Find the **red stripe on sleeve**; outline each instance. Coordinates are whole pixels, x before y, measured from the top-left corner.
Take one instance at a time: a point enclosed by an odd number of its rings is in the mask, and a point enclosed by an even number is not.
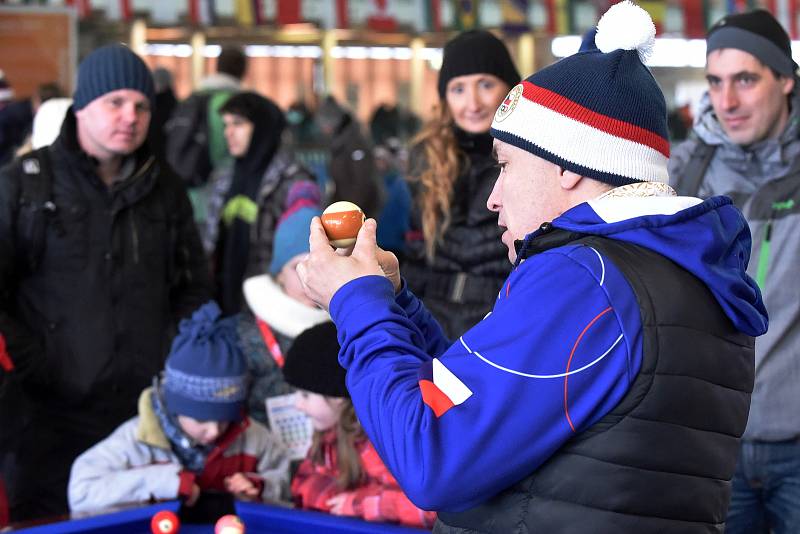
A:
[[[432,409],[437,417],[439,417],[445,413],[455,405],[432,381],[426,380],[419,380],[419,384],[423,399],[423,402]]]

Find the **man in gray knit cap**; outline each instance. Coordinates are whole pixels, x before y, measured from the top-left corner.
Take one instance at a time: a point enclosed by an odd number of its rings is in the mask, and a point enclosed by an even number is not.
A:
[[[8,483],[12,522],[67,512],[66,489],[70,466],[76,456],[110,433],[119,424],[135,414],[138,395],[161,368],[178,320],[186,317],[209,298],[210,291],[205,261],[186,192],[180,180],[153,156],[146,142],[154,94],[152,76],[143,61],[124,45],[108,45],[93,52],[80,63],[74,101],[56,142],[20,159],[0,171],[0,339],[5,345],[5,365],[0,367],[0,427],[12,459],[2,474]]]
[[[747,218],[753,242],[748,271],[758,284],[769,315],[769,331],[755,341],[755,380],[747,425],[742,439],[738,468],[733,480],[726,534],[765,532],[783,533],[800,532],[800,330],[800,291],[798,261],[800,254],[800,132],[800,106],[796,70],[788,34],[767,10],[727,15],[713,26],[708,32],[706,76],[709,87],[694,125],[693,136],[673,151],[669,170],[671,182],[681,194],[704,198],[717,195],[731,196]]]

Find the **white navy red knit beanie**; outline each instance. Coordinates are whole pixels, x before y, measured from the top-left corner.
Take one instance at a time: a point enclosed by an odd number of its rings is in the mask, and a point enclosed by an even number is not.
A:
[[[647,11],[626,0],[611,7],[599,21],[596,32],[590,32],[585,39],[580,51],[535,73],[511,90],[496,112],[491,129],[492,137],[521,148],[577,174],[616,186],[642,182],[667,182],[669,151],[666,103],[662,92],[651,72],[643,63],[651,52],[655,42],[655,27]]]

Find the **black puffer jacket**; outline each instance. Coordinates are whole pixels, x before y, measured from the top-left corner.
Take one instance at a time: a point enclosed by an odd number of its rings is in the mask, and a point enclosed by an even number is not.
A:
[[[491,309],[501,286],[511,269],[507,250],[500,240],[501,231],[497,224],[497,215],[487,209],[486,203],[499,173],[495,160],[491,157],[492,139],[489,134],[471,135],[456,128],[456,133],[460,147],[468,157],[468,165],[464,166],[454,185],[451,201],[451,222],[444,234],[442,242],[438,242],[432,262],[427,260],[422,236],[420,209],[417,195],[407,242],[407,258],[401,271],[412,291],[420,297],[442,326],[448,338],[455,338],[481,320]]]
[[[0,328],[16,366],[15,373],[41,412],[75,419],[75,425],[96,427],[99,437],[135,413],[138,396],[162,367],[178,320],[209,299],[210,290],[205,260],[193,219],[191,206],[182,183],[169,169],[161,166],[144,146],[132,157],[136,166],[129,178],[109,188],[101,182],[89,157],[78,146],[75,116],[69,111],[58,141],[34,154],[49,163],[55,214],[46,221],[38,265],[30,265],[28,252],[35,243],[27,228],[38,219],[40,206],[20,204],[20,180],[29,178],[21,172],[29,158],[22,157],[0,172]]]

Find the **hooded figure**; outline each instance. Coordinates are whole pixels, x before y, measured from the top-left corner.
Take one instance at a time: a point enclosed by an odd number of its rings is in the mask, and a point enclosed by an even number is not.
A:
[[[225,136],[229,151],[234,160],[234,166],[217,182],[209,210],[209,219],[214,228],[215,243],[216,277],[219,300],[223,312],[229,314],[238,312],[244,304],[241,287],[246,274],[259,274],[266,271],[272,254],[272,243],[276,222],[283,213],[286,197],[293,184],[299,180],[309,181],[316,188],[314,179],[310,172],[294,163],[288,154],[280,151],[282,134],[286,124],[284,113],[275,103],[255,93],[243,92],[231,97],[220,110],[225,128]]]

